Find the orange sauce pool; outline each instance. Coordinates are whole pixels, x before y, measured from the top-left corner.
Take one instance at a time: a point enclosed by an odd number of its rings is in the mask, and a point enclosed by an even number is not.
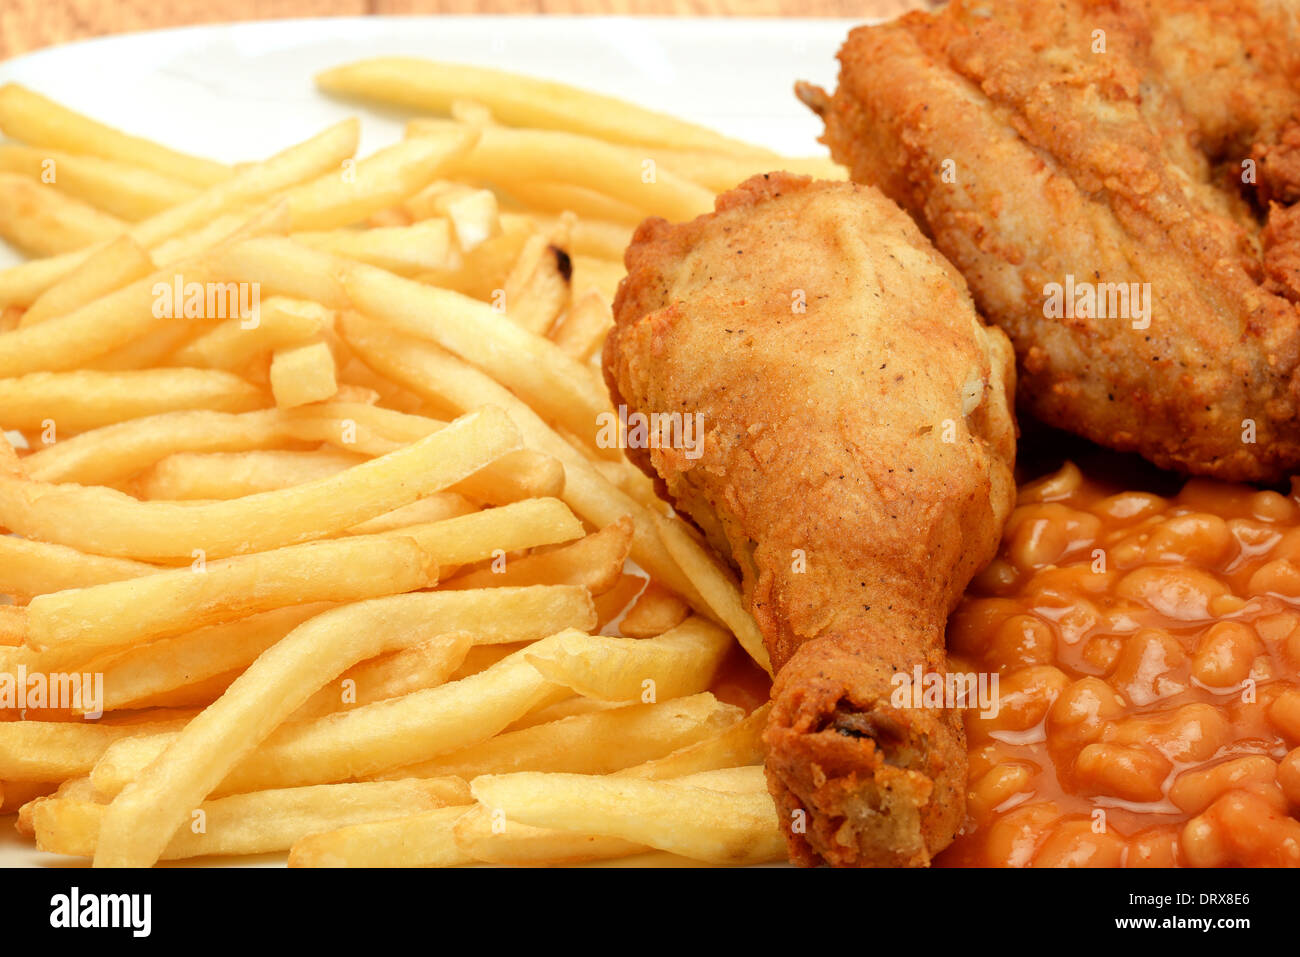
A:
[[[967,824],[936,864],[951,866],[1300,866],[1300,497],[1195,479],[1170,499],[1136,491],[1113,494],[1071,466],[1023,488],[996,560],[976,579],[948,625],[951,668],[998,676],[997,707],[966,712],[970,765]]]

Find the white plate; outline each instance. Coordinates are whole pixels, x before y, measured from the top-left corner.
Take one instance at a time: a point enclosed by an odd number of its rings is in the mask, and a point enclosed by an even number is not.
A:
[[[187,28],[108,38],[49,49],[0,64],[0,83],[17,81],[101,121],[187,152],[231,162],[261,159],[359,111],[357,105],[330,100],[315,91],[312,78],[319,70],[363,57],[400,54],[502,68],[567,82],[662,110],[790,155],[825,154],[816,140],[822,125],[793,97],[792,86],[798,78],[832,86],[838,69],[834,56],[854,21],[830,20],[525,17],[414,17],[301,20]],[[12,831],[12,818],[0,818],[0,867],[68,864],[68,859],[38,853]],[[363,111],[363,155],[398,138],[403,124],[401,116]],[[0,267],[20,260],[0,242]]]

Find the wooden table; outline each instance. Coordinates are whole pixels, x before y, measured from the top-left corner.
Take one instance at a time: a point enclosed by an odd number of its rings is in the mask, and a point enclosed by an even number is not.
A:
[[[0,0],[0,59],[62,42],[101,35],[192,24],[278,18],[394,14],[534,14],[538,13],[655,15],[820,16],[864,19],[895,15],[908,9],[936,5],[932,0]]]

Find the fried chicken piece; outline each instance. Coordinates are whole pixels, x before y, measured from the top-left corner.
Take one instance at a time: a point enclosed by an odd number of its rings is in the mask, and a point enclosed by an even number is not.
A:
[[[1116,449],[1138,452],[1160,466],[1233,480],[1278,482],[1300,468],[1300,316],[1296,303],[1297,230],[1285,207],[1300,195],[1300,41],[1295,0],[1060,0],[1049,5],[1027,0],[956,0],[937,15],[913,14],[893,23],[854,30],[841,51],[840,83],[834,96],[804,85],[799,95],[826,120],[825,140],[855,180],[875,184],[913,215],[938,248],[964,273],[981,313],[1009,333],[1019,361],[1019,401],[1040,419]],[[1058,290],[1081,297],[1096,292],[1095,305],[1067,308]]]
[[[626,254],[627,275],[615,301],[616,326],[606,344],[603,367],[615,402],[641,413],[703,414],[702,453],[672,447],[629,451],[668,500],[697,523],[713,546],[740,569],[745,595],[777,670],[766,740],[768,781],[789,834],[791,857],[803,865],[924,865],[950,841],[963,818],[966,759],[960,709],[916,708],[892,698],[898,673],[944,674],[944,623],[970,578],[992,557],[1014,498],[1013,358],[1005,336],[979,322],[961,276],[929,245],[909,218],[872,188],[776,173],[754,177],[717,200],[715,212],[678,226],[654,218],[640,225]]]

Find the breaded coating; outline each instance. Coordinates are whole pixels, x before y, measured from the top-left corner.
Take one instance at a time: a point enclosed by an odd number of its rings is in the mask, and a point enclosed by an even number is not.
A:
[[[853,30],[841,52],[840,83],[833,97],[804,85],[799,95],[826,120],[825,140],[855,180],[876,185],[913,215],[940,251],[963,272],[982,314],[1009,333],[1019,362],[1019,402],[1040,419],[1113,448],[1140,453],[1161,467],[1234,480],[1278,482],[1300,468],[1300,324],[1297,232],[1288,205],[1300,197],[1300,32],[1297,0],[956,0],[937,14],[912,14],[890,24]]]
[[[665,494],[741,572],[744,593],[776,667],[766,772],[796,861],[808,865],[924,865],[950,841],[963,820],[966,759],[960,709],[917,708],[894,696],[897,674],[945,673],[944,623],[969,580],[993,555],[1014,498],[1013,358],[1006,336],[981,324],[961,277],[898,208],[872,188],[776,173],[754,177],[717,200],[716,212],[678,226],[654,218],[641,224],[625,256],[628,272],[615,301],[616,326],[605,347],[604,368],[614,401],[643,414],[701,414],[705,433],[700,454],[676,447],[629,450]]]

